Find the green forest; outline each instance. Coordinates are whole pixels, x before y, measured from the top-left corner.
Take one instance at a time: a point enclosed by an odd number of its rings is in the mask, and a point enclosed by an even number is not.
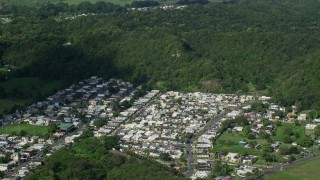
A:
[[[41,98],[68,84],[93,75],[98,75],[105,78],[117,77],[136,83],[145,83],[148,87],[162,90],[197,91],[221,93],[237,93],[241,94],[254,93],[272,96],[274,101],[285,106],[295,105],[302,109],[320,110],[320,30],[320,1],[316,0],[303,1],[295,0],[278,1],[272,0],[235,0],[204,3],[193,1],[186,8],[165,10],[157,8],[144,11],[133,11],[118,5],[104,2],[91,3],[83,2],[76,5],[70,5],[64,2],[46,3],[36,6],[23,6],[12,4],[2,4],[0,15],[2,19],[0,26],[0,101],[16,101],[18,105],[23,105]],[[49,83],[48,88],[38,87],[26,88],[24,92],[32,95],[26,98],[23,94],[19,96],[4,88],[3,83],[9,83],[19,78],[29,78]],[[8,107],[6,113],[11,110],[17,106]],[[10,17],[10,21],[2,20]],[[76,16],[85,13],[86,16]]]
[[[85,137],[80,139],[75,143],[72,146],[63,148],[57,151],[46,160],[46,164],[39,169],[32,172],[26,179],[31,180],[44,179],[42,180],[61,179],[80,179],[78,178],[89,180],[93,179],[97,180],[102,179],[106,179],[110,180],[115,179],[138,179],[185,179],[182,174],[168,167],[166,167],[150,159],[136,155],[133,153],[122,153],[111,149],[119,147],[118,141],[119,142],[118,138],[114,136],[107,136],[99,139],[94,137]]]

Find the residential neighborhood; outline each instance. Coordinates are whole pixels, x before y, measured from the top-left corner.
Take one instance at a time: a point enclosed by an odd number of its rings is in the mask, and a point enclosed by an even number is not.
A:
[[[184,173],[192,179],[205,178],[216,172],[216,163],[223,164],[231,173],[222,175],[216,174],[217,179],[227,179],[233,176],[243,178],[260,172],[264,169],[282,163],[287,163],[315,152],[313,145],[320,142],[312,135],[319,123],[319,119],[310,119],[306,113],[297,113],[296,108],[287,109],[271,102],[269,97],[257,97],[249,95],[223,94],[201,93],[202,92],[184,93],[171,91],[163,92],[156,90],[146,91],[143,86],[135,86],[131,83],[116,79],[107,80],[94,76],[77,83],[48,97],[44,100],[33,104],[1,119],[0,150],[0,171],[5,173],[5,178],[24,178],[32,169],[45,164],[45,159],[61,148],[74,143],[88,128],[97,137],[116,135],[120,138],[120,152],[131,152],[150,158]]]

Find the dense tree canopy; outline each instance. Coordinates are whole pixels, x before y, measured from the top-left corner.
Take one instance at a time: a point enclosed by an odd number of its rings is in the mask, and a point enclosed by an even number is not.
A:
[[[183,179],[181,174],[158,163],[152,160],[143,158],[137,155],[126,154],[115,151],[109,151],[118,146],[119,142],[117,137],[106,137],[99,139],[92,137],[82,139],[70,147],[61,149],[48,158],[45,165],[28,176],[27,179],[80,179],[132,179],[133,176],[137,179]]]
[[[261,0],[255,1],[240,0],[227,3],[212,2],[205,5],[196,4],[190,5],[185,9],[173,10],[154,9],[146,11],[130,11],[120,6],[102,2],[94,4],[84,2],[77,5],[69,5],[64,3],[50,4],[45,4],[40,8],[9,7],[1,13],[12,18],[12,22],[3,24],[0,28],[0,68],[13,66],[15,70],[0,76],[19,77],[31,76],[38,77],[48,80],[58,80],[65,81],[70,83],[91,75],[98,75],[104,77],[119,77],[137,83],[145,83],[150,87],[165,90],[196,91],[235,93],[257,92],[273,96],[275,101],[287,106],[294,105],[301,109],[320,109],[319,72],[320,38],[319,34],[320,18],[320,1],[300,1],[296,0],[284,1]],[[82,13],[96,13],[83,16],[76,16]],[[4,96],[3,91],[0,90],[0,95]]]

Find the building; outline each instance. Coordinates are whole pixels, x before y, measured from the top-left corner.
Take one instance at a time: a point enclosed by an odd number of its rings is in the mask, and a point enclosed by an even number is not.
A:
[[[59,125],[58,128],[58,132],[61,134],[63,134],[73,131],[74,129],[75,128],[73,124],[69,123],[63,123]]]

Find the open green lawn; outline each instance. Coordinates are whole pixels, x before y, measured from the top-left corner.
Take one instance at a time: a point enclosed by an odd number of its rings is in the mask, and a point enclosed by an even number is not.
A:
[[[229,152],[235,153],[239,153],[241,154],[245,152],[251,155],[261,156],[262,155],[262,151],[261,151],[254,149],[247,148],[237,145],[226,145],[216,144],[218,145],[214,145],[213,150],[212,148],[213,152],[227,150]]]
[[[252,155],[260,156],[262,155],[262,151],[255,149],[246,148],[237,144],[240,141],[250,142],[248,141],[255,141],[260,144],[267,144],[268,142],[264,139],[257,139],[251,140],[244,136],[242,132],[225,132],[218,138],[213,148],[213,152],[226,150],[229,152],[239,153],[241,154],[245,152]]]
[[[266,180],[316,180],[320,179],[320,173],[319,169],[320,165],[320,158],[318,158],[301,164],[299,164],[283,171],[278,172],[268,175],[263,178]]]
[[[35,101],[41,97],[44,97],[54,93],[56,91],[62,88],[62,83],[58,81],[52,81],[48,82],[40,79],[32,77],[33,78],[30,77],[26,78],[13,78],[6,81],[0,83],[0,88],[1,88],[5,91],[7,95],[5,97],[1,98],[0,99],[0,114],[4,113],[5,110],[9,110],[15,105],[25,105],[25,103],[29,103]]]
[[[15,124],[6,126],[0,128],[0,134],[6,134],[19,135],[19,132],[23,130],[27,132],[28,135],[39,136],[49,135],[52,134],[48,132],[48,129],[50,129],[46,126],[39,126],[27,124]]]
[[[244,142],[252,141],[256,141],[258,143],[263,145],[264,144],[268,144],[267,140],[263,139],[255,139],[251,140],[247,138],[248,137],[244,135],[243,132],[226,132],[220,136],[218,140],[219,141],[224,141],[229,142],[227,141],[232,141],[236,143],[238,143],[240,141],[246,141]]]

